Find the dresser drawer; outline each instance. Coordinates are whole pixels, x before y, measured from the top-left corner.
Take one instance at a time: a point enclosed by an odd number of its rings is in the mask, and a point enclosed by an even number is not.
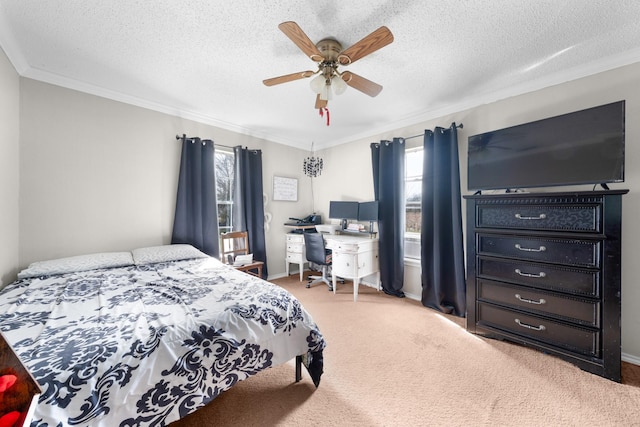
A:
[[[291,244],[299,244],[304,245],[304,235],[302,234],[294,233],[290,233],[286,235],[286,238],[287,244],[293,243]]]
[[[288,242],[286,249],[287,253],[302,253],[304,250],[304,245],[296,244],[289,244]]]
[[[477,279],[477,299],[483,301],[490,302],[536,312],[539,314],[576,322],[585,325],[596,327],[600,327],[600,304],[598,300],[572,298],[564,294],[553,293],[515,285],[510,285],[486,280]]]
[[[527,260],[558,263],[598,268],[600,264],[601,241],[576,240],[572,239],[558,239],[516,236],[510,236],[478,234],[477,249],[478,254],[522,259]]]
[[[478,257],[477,263],[478,277],[546,289],[593,297],[599,297],[599,271],[547,264],[492,258]]]
[[[601,205],[597,204],[589,205],[519,205],[515,204],[503,205],[498,204],[492,205],[481,205],[477,206],[476,228],[494,228],[517,229],[544,230],[587,232],[599,233],[601,229]]]
[[[287,253],[286,256],[286,262],[300,264],[306,262],[307,262],[306,257],[301,253]]]
[[[359,249],[359,245],[356,243],[344,243],[340,242],[340,243],[334,245],[330,245],[326,246],[330,249],[335,250],[342,252],[355,253],[353,254],[358,253]]]
[[[562,348],[594,357],[600,357],[600,351],[599,347],[600,335],[598,331],[580,327],[504,308],[480,302],[477,308],[477,324],[490,327]]]

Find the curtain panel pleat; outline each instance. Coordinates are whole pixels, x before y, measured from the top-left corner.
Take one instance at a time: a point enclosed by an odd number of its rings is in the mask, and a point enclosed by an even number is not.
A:
[[[264,222],[263,180],[262,175],[262,150],[253,150],[236,146],[234,150],[233,219],[233,231],[248,231],[249,247],[255,259],[264,262],[262,273],[265,280],[268,276]]]
[[[405,172],[405,144],[403,139],[394,137],[393,141],[383,141],[371,144],[373,179],[375,200],[379,201],[379,217],[378,221],[379,243],[379,256],[380,276],[382,288],[385,293],[399,297],[405,296],[402,290],[404,282],[404,239],[405,221],[404,192]]]
[[[433,132],[425,131],[424,146],[422,197],[421,267],[422,271],[422,304],[443,312],[463,317],[465,313],[465,305],[466,291],[464,269],[464,255],[459,164],[457,129],[455,123],[449,129],[438,127]]]
[[[197,138],[183,139],[175,212],[171,244],[190,244],[211,256],[219,257],[218,221],[216,195],[215,170],[214,166],[215,152],[213,141]]]

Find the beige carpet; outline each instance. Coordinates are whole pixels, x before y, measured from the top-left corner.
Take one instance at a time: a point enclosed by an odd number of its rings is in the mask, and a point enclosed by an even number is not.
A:
[[[422,306],[419,302],[391,297],[362,286],[358,302],[353,303],[352,284],[339,285],[338,294],[333,296],[322,284],[307,290],[295,275],[275,282],[295,294],[315,319],[327,341],[324,371],[320,387],[316,390],[306,372],[302,381],[295,384],[293,362],[268,370],[240,383],[197,412],[171,425],[180,426],[592,426],[640,426],[640,367],[623,363],[623,385],[585,372],[562,360],[515,344],[481,338],[465,332],[463,319],[442,314]]]

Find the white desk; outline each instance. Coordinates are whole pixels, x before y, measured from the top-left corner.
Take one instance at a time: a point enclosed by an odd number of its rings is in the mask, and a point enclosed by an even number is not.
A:
[[[325,242],[326,247],[332,250],[332,274],[333,290],[336,294],[337,277],[353,280],[354,292],[354,302],[357,301],[358,289],[361,278],[374,274],[376,275],[376,287],[379,292],[380,288],[379,259],[378,239],[369,237],[348,235],[338,235],[324,234]]]

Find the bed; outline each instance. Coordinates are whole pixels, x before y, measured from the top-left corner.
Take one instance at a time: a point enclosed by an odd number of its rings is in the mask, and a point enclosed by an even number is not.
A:
[[[208,403],[237,383],[263,370],[296,359],[295,380],[301,380],[301,365],[306,367],[317,388],[322,374],[324,339],[313,319],[295,297],[281,287],[238,271],[188,245],[167,245],[141,248],[128,252],[100,253],[34,263],[18,274],[18,279],[0,291],[0,329],[43,389],[32,419],[32,426],[84,425],[99,426],[125,426],[164,425],[183,417]]]

